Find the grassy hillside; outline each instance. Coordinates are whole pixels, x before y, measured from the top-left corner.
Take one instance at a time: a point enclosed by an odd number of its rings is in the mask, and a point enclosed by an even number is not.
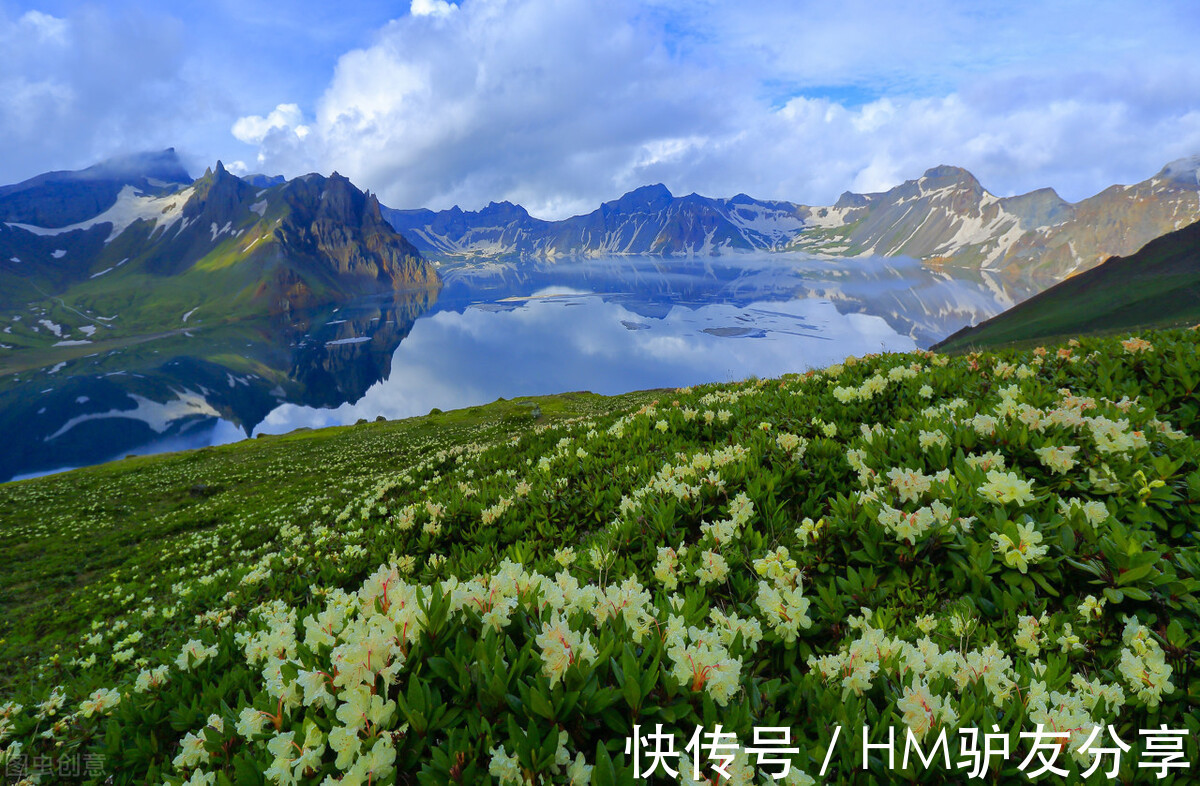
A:
[[[1132,749],[1118,764],[1121,782],[1155,781],[1140,728],[1184,730],[1184,761],[1196,762],[1200,717],[1200,556],[1199,331],[1173,331],[1040,350],[949,358],[923,353],[872,356],[806,375],[618,397],[570,396],[540,400],[541,419],[522,401],[394,423],[304,433],[185,454],[134,460],[0,487],[3,629],[0,755],[24,765],[87,761],[93,773],[73,779],[122,783],[591,783],[638,783],[625,738],[663,725],[680,753],[698,725],[753,746],[755,726],[790,730],[789,783],[961,783],[967,772],[939,758],[895,772],[877,748],[862,772],[863,726],[874,745],[896,732],[898,755],[910,730],[927,750],[944,730],[957,763],[961,727],[1006,733],[1011,755],[990,761],[989,782],[1023,782],[1034,728],[1065,730],[1071,747],[1056,762],[1076,773],[1092,759],[1079,751],[1094,724],[1108,724]],[[779,768],[742,751],[733,760],[730,783],[770,783]],[[1172,769],[1161,783],[1193,783],[1193,771]]]
[[[1184,326],[1200,323],[1200,222],[1153,240],[1130,257],[1115,257],[1096,267],[1070,278],[989,320],[952,335],[935,348],[942,351],[986,348],[1017,342],[1047,341],[1084,333],[1113,333],[1148,327]]]

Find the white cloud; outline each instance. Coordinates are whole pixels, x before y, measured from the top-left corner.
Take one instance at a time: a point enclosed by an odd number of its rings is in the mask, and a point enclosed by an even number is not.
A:
[[[534,210],[579,208],[638,185],[646,167],[689,158],[680,145],[695,146],[711,135],[737,133],[724,98],[712,89],[722,83],[702,65],[682,65],[664,47],[661,28],[624,0],[605,5],[545,0],[498,0],[465,3],[433,28],[426,17],[406,17],[388,24],[373,46],[344,54],[316,110],[312,137],[300,146],[265,140],[266,167],[287,172],[335,169],[378,191],[388,204],[449,206],[457,201],[474,207],[493,199],[519,201]]]
[[[34,10],[11,16],[0,5],[0,148],[22,152],[0,162],[0,182],[52,169],[86,165],[115,152],[171,146],[193,154],[199,171],[216,159],[253,161],[258,170],[289,175],[339,170],[395,207],[477,207],[508,198],[547,218],[582,212],[641,184],[664,181],[675,193],[735,194],[827,204],[843,190],[883,189],[941,162],[967,166],[995,193],[1014,193],[1048,185],[1077,200],[1116,182],[1140,181],[1174,158],[1200,152],[1200,62],[1193,55],[1191,4],[1151,4],[1131,14],[1128,4],[1103,0],[1013,3],[989,8],[943,0],[798,4],[791,0],[614,0],[601,4],[583,0],[410,0],[409,12],[369,33],[396,9],[390,3],[366,3],[350,16],[304,0],[285,24],[262,2],[179,8],[180,18],[149,13],[133,0],[115,0],[110,6],[68,5],[60,17]]]
[[[184,68],[181,25],[171,19],[133,12],[115,15],[103,8],[84,6],[60,18],[34,10],[11,18],[0,5],[0,48],[5,63],[0,68],[0,149],[21,151],[0,161],[0,177],[29,176],[40,171],[86,166],[114,153],[161,148],[186,143],[185,130],[195,125],[198,113],[184,111],[190,96],[179,87]]]
[[[265,117],[252,115],[239,118],[233,125],[231,131],[235,138],[247,144],[262,143],[271,132],[277,130],[288,131],[303,140],[309,133],[309,128],[302,123],[302,112],[297,104],[280,104]]]
[[[314,0],[294,0],[284,15],[268,0],[222,0],[212,3],[147,4],[141,0],[107,0],[103,3],[67,2],[48,4],[54,14],[29,9],[31,2],[0,3],[0,149],[20,152],[0,158],[0,183],[10,183],[48,170],[81,168],[116,154],[176,147],[192,172],[201,172],[218,158],[251,160],[258,150],[237,140],[229,131],[242,116],[268,115],[277,104],[295,103],[310,111],[328,80],[338,56],[369,38],[369,32],[397,13],[394,4],[373,0],[345,8]],[[275,128],[268,136],[283,136],[286,130]]]
[[[444,17],[449,16],[457,7],[445,0],[412,0],[410,8],[410,13],[414,16],[425,16]]]
[[[1200,150],[1200,63],[1191,62],[1186,37],[1172,30],[1171,14],[1153,13],[1131,24],[1104,3],[1083,17],[1031,4],[1008,13],[964,13],[947,1],[817,8],[767,0],[750,7],[665,0],[647,5],[619,0],[603,6],[567,0],[469,0],[449,9],[416,0],[413,13],[382,28],[373,44],[341,57],[303,141],[265,134],[260,145],[265,168],[290,174],[337,169],[396,207],[477,208],[494,199],[520,202],[537,216],[556,217],[587,210],[638,185],[662,181],[676,193],[735,194],[828,204],[843,190],[881,190],[941,162],[965,166],[995,193],[1016,193],[1051,184],[1073,200],[1117,182],[1146,178],[1168,160]],[[1137,46],[1153,39],[1153,52]]]
[[[36,10],[32,10],[25,13],[19,20],[19,26],[32,33],[38,40],[50,42],[60,45],[66,44],[67,23],[65,19],[55,17]]]

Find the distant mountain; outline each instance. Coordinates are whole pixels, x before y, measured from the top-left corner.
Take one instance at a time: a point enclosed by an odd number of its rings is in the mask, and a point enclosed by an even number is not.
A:
[[[697,196],[674,197],[663,184],[640,188],[587,214],[558,221],[538,220],[517,204],[493,203],[479,212],[383,209],[386,219],[425,253],[444,258],[558,257],[645,254],[706,256],[741,250],[800,250],[836,256],[874,255],[915,257],[929,263],[1063,277],[1090,268],[1111,256],[1131,253],[1153,238],[1200,219],[1200,156],[1171,163],[1154,177],[1132,186],[1115,186],[1078,203],[1068,203],[1049,188],[1014,197],[998,197],[986,191],[967,170],[943,165],[885,192],[866,194],[845,193],[833,206],[813,207],[789,202],[757,200],[742,194],[726,200]]]
[[[932,263],[1040,273],[1060,278],[1091,268],[1111,256],[1131,254],[1152,239],[1200,219],[1200,156],[1171,163],[1152,178],[1131,186],[1115,186],[1077,203],[1068,203],[1048,188],[1013,197],[997,197],[987,192],[967,170],[944,166],[929,169],[921,179],[908,181],[882,194],[844,194],[833,207],[817,209],[809,226],[794,239],[791,248],[845,255],[869,254],[910,256]]]
[[[0,221],[24,223],[47,228],[57,228],[84,221],[113,207],[123,189],[128,186],[146,194],[156,195],[172,191],[176,186],[189,184],[193,181],[180,162],[174,148],[154,153],[143,153],[111,159],[79,171],[59,171],[43,174],[17,184],[0,186]]]
[[[437,213],[427,210],[383,210],[388,221],[423,251],[439,256],[480,257],[520,256],[546,258],[561,256],[599,256],[621,254],[678,255],[708,255],[734,250],[781,250],[804,228],[807,209],[790,203],[758,201],[742,194],[729,199],[711,199],[693,194],[677,199],[662,183],[637,189],[614,201],[604,203],[590,214],[550,222],[531,217],[523,207],[506,202],[494,203],[475,213],[455,208]]]
[[[1100,265],[1067,279],[991,319],[959,331],[933,348],[942,350],[957,350],[1026,341],[1044,341],[1087,333],[1137,330],[1150,328],[1200,324],[1200,226],[1199,222],[1153,240],[1131,256],[1112,258]]]
[[[285,183],[287,179],[280,175],[269,176],[264,174],[256,173],[242,176],[242,179],[248,183],[258,188],[268,188]]]
[[[328,177],[313,174],[261,188],[228,173],[220,162],[194,182],[188,179],[172,150],[156,154],[111,161],[77,173],[50,173],[0,191],[0,368],[12,367],[21,350],[80,345],[248,317],[261,317],[377,293],[440,287],[440,276],[416,249],[383,220],[377,200],[336,173]]]

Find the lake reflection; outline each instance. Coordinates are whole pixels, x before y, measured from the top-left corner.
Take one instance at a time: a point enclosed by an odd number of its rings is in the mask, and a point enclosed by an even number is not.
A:
[[[516,396],[583,390],[608,394],[648,388],[673,387],[758,376],[772,376],[835,362],[850,354],[915,348],[913,339],[900,336],[879,317],[855,314],[841,315],[830,301],[804,300],[754,303],[745,307],[721,304],[694,307],[674,306],[660,316],[646,316],[600,295],[562,293],[562,288],[538,291],[532,299],[500,307],[468,307],[462,312],[440,312],[420,321],[393,358],[394,375],[371,388],[359,402],[328,411],[286,404],[268,415],[260,429],[274,434],[297,427],[331,425],[380,414],[392,418],[423,414],[434,408],[458,408]]]
[[[604,394],[798,372],[835,363],[850,355],[924,348],[964,326],[988,318],[1033,294],[1037,286],[979,273],[954,275],[932,271],[916,261],[871,259],[826,261],[803,256],[773,255],[697,260],[628,257],[549,264],[495,264],[449,272],[436,309],[416,323],[393,357],[393,375],[370,388],[361,400],[331,410],[285,404],[268,415],[256,432],[283,433],[293,429],[351,423],[360,418],[399,418],[519,396],[581,390]]]
[[[197,447],[299,428],[352,423],[361,418],[400,418],[520,396],[582,390],[606,394],[797,372],[838,362],[846,356],[926,347],[963,326],[988,318],[1022,300],[1049,282],[1020,282],[985,273],[934,271],[914,261],[875,259],[827,260],[780,254],[709,259],[619,258],[550,263],[490,264],[444,269],[445,287],[438,293],[404,294],[291,317],[287,323],[242,324],[176,337],[32,373],[0,393],[0,433],[27,446],[0,460],[0,478],[98,462],[120,455]]]

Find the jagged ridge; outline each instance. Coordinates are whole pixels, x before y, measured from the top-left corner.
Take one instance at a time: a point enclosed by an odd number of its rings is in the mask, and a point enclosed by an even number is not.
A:
[[[844,193],[833,206],[813,207],[789,202],[756,200],[742,193],[728,200],[696,196],[675,197],[661,184],[639,188],[584,215],[553,222],[535,218],[517,204],[493,203],[480,211],[384,210],[384,216],[424,252],[445,257],[519,257],[594,256],[622,254],[712,255],[741,250],[802,250],[838,256],[874,255],[915,257],[932,263],[1036,273],[1059,278],[1090,268],[1110,256],[1131,253],[1151,239],[1200,218],[1199,156],[1171,163],[1151,179],[1132,186],[1114,186],[1079,203],[1069,203],[1048,187],[1015,197],[997,197],[986,190],[971,173],[958,167],[939,166],[886,192],[866,194]]]
[[[441,286],[436,269],[382,218],[377,197],[358,190],[341,174],[307,176],[261,188],[228,172],[220,162],[194,182],[177,172],[174,184],[159,179],[155,174],[169,174],[174,152],[142,158],[148,168],[139,171],[126,161],[102,164],[80,173],[59,173],[6,189],[0,199],[7,216],[42,216],[66,204],[54,214],[80,219],[61,226],[0,222],[0,309],[21,311],[49,298],[67,310],[56,318],[70,329],[147,330],[181,326],[181,316],[199,310],[197,320],[274,314],[374,293]],[[88,197],[55,202],[55,183],[85,183]],[[111,204],[88,216],[83,207],[93,195],[116,194]],[[98,322],[99,314],[118,316],[110,322]],[[33,346],[39,343],[37,335],[25,334]]]

